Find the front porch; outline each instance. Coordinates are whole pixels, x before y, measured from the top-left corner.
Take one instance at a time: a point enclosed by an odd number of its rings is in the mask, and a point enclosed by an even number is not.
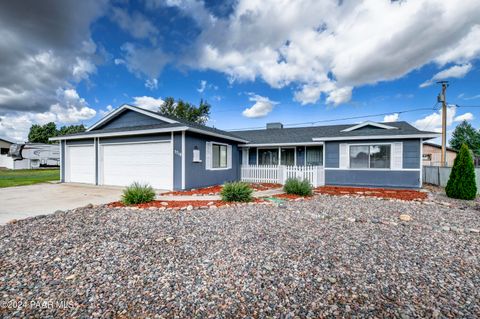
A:
[[[325,183],[323,162],[324,164],[324,147],[323,143],[311,143],[307,145],[261,145],[250,147],[242,147],[241,181],[256,183],[277,183],[283,185],[288,178],[306,179],[315,187],[323,186]]]
[[[245,182],[256,183],[272,183],[285,184],[286,180],[290,178],[296,178],[302,180],[307,180],[315,187],[323,186],[325,183],[323,166],[297,166],[275,165],[241,165],[241,180]]]

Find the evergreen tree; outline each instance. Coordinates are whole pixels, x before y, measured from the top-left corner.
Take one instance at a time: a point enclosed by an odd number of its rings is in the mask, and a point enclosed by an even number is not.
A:
[[[478,156],[480,155],[480,133],[473,128],[471,124],[466,121],[464,121],[457,126],[452,134],[452,137],[449,142],[451,147],[457,150],[459,150],[462,144],[466,144],[470,150],[472,150],[475,155]]]
[[[183,100],[179,100],[175,101],[173,97],[168,97],[161,106],[159,110],[160,114],[170,115],[193,123],[204,124],[208,121],[210,114],[210,110],[211,106],[205,101],[201,100],[198,107],[188,102],[184,102]]]
[[[477,191],[475,173],[475,171],[471,152],[466,144],[463,144],[456,158],[445,190],[448,197],[454,198],[471,200],[475,199]]]

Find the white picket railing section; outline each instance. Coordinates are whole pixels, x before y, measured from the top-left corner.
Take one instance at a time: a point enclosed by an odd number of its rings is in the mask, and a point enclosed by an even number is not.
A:
[[[267,183],[275,183],[284,184],[288,178],[295,178],[303,180],[307,180],[311,183],[313,187],[324,186],[324,175],[322,166],[287,166],[279,165],[281,166],[273,165],[241,165],[241,180],[247,182],[254,182],[258,183],[262,182]]]
[[[275,165],[241,165],[241,180],[246,182],[259,183],[280,183],[279,180],[280,177],[279,166]]]

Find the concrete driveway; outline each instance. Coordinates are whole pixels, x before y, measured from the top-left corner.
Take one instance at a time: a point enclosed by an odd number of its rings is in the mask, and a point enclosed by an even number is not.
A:
[[[65,210],[77,208],[89,204],[103,204],[114,201],[119,200],[122,193],[122,187],[113,187],[97,186],[78,184],[52,184],[46,183],[26,186],[0,188],[0,224],[4,224],[13,219],[21,219],[33,216],[52,213],[58,210]]]

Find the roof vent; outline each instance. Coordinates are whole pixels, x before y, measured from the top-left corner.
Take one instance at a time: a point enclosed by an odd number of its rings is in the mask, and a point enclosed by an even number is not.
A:
[[[279,122],[275,122],[273,123],[267,123],[266,126],[267,129],[283,129],[283,124]]]

